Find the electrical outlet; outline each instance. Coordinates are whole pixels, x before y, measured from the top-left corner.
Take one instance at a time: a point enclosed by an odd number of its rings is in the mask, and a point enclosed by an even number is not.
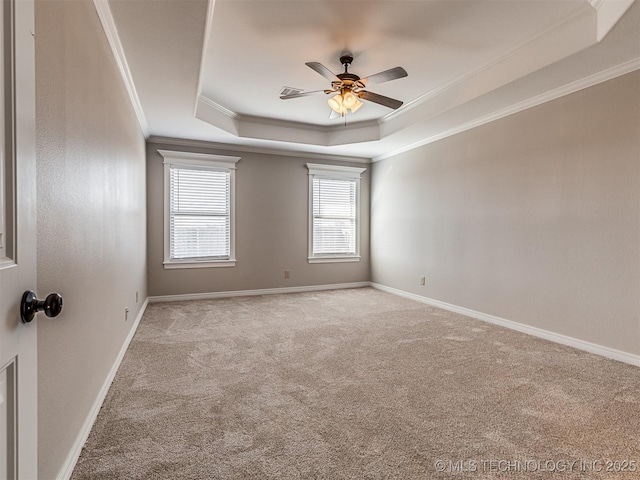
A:
[[[128,321],[129,309],[127,308],[125,308],[125,321]]]
[[[136,290],[135,297],[136,305],[139,301],[139,292],[137,291]]]
[[[426,282],[426,277],[424,276],[420,276],[420,280],[419,278],[420,284],[422,286],[424,286]]]
[[[290,278],[290,270],[284,270],[284,278]]]

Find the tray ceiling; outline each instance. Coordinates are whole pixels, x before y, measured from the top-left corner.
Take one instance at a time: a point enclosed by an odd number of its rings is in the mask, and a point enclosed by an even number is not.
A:
[[[379,157],[438,136],[438,122],[450,130],[597,73],[622,65],[620,72],[640,67],[640,33],[637,4],[619,26],[618,37],[601,43],[616,51],[598,53],[599,42],[632,4],[634,0],[370,1],[256,1],[216,0],[215,4],[197,0],[163,0],[111,1],[95,0],[104,25],[111,15],[112,29],[120,48],[150,135],[371,157]],[[338,59],[345,51],[355,56],[350,70],[363,77],[396,66],[403,66],[410,76],[368,88],[375,92],[405,101],[396,112],[369,102],[345,119],[329,120],[328,96],[323,94],[284,101],[277,98],[283,86],[315,91],[329,87],[328,81],[304,65],[308,61],[319,61],[336,73],[343,71]],[[591,68],[583,68],[578,56],[588,57],[592,50]],[[525,81],[547,71],[537,83]],[[518,95],[508,88],[520,83]]]

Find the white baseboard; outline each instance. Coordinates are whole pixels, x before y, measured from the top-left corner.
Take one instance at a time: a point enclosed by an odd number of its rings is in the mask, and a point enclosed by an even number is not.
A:
[[[154,296],[149,296],[149,303],[194,300],[212,299],[233,297],[246,296],[254,296],[306,292],[341,289],[359,288],[371,286],[369,281],[359,282],[305,286],[274,288],[250,290],[228,291],[204,293]]]
[[[372,282],[369,284],[374,288],[423,303],[437,307],[483,321],[501,326],[548,340],[564,345],[569,346],[608,358],[636,366],[640,366],[640,355],[633,354],[572,337],[509,320],[451,304],[383,285]]]
[[[57,476],[57,480],[68,480],[71,476],[81,453],[83,447],[89,435],[104,401],[113,380],[124,356],[133,337],[149,302],[148,298],[142,305],[139,312],[105,381],[95,400],[89,413],[77,436],[75,441],[64,463]]]

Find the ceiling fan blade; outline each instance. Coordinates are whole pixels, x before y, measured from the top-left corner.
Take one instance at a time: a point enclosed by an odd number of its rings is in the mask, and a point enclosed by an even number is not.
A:
[[[296,94],[285,95],[281,95],[279,98],[284,100],[289,99],[302,97],[318,93],[325,93],[325,90],[318,90],[316,91],[312,91],[300,92]]]
[[[396,109],[400,107],[404,102],[391,98],[371,92],[363,90],[357,93],[360,98],[379,104],[392,109]]]
[[[340,81],[340,78],[339,78],[325,66],[318,62],[306,62],[305,65],[306,65],[324,77],[331,81]]]
[[[408,73],[401,67],[396,67],[364,78],[363,77],[360,81],[366,86],[377,84],[400,78],[407,77]]]

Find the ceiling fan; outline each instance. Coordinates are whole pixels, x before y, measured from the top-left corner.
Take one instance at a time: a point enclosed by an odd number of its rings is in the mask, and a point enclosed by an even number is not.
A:
[[[331,81],[331,88],[317,91],[304,91],[289,89],[284,89],[280,96],[283,100],[302,97],[318,93],[338,93],[327,101],[332,110],[330,118],[344,117],[349,112],[353,113],[363,106],[361,99],[376,103],[392,109],[398,109],[404,102],[365,90],[368,86],[408,76],[407,72],[401,67],[397,67],[363,78],[348,71],[353,59],[351,53],[340,56],[340,61],[344,68],[344,72],[336,75],[319,62],[307,62],[306,65],[327,79]]]

